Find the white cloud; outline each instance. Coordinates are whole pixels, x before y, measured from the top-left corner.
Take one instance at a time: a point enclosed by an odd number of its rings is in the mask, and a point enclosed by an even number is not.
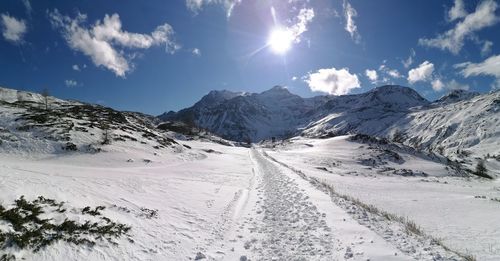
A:
[[[298,79],[298,77],[296,76],[294,76],[290,79],[293,81],[299,80]]]
[[[440,79],[436,79],[431,82],[432,87],[434,91],[439,92],[445,90],[469,90],[469,85],[460,83],[455,80],[454,79],[446,83],[444,82]]]
[[[433,72],[434,72],[434,64],[433,64],[428,61],[424,61],[424,62],[417,67],[418,68],[411,69],[408,73],[408,82],[412,84],[419,81],[427,81],[431,80]]]
[[[491,86],[492,91],[495,91],[500,90],[500,78],[497,78],[496,80]]]
[[[416,53],[414,49],[411,49],[410,51],[410,55],[407,59],[402,61],[402,63],[405,68],[409,68],[413,63],[414,62],[414,58],[416,55]]]
[[[468,62],[455,65],[455,68],[461,68],[461,74],[465,77],[476,76],[480,75],[491,76],[497,77],[495,78],[500,79],[500,55],[495,55],[497,56],[492,56],[480,63],[474,63]]]
[[[27,13],[29,16],[32,12],[32,8],[31,4],[29,0],[22,0],[23,4],[25,7]]]
[[[52,24],[56,28],[60,28],[65,39],[70,48],[89,56],[96,66],[102,66],[112,71],[118,76],[124,77],[127,72],[131,70],[134,66],[129,62],[137,53],[126,54],[125,49],[147,49],[153,46],[164,45],[166,51],[172,53],[176,51],[179,47],[172,39],[174,33],[172,27],[168,24],[160,25],[150,34],[146,34],[132,33],[122,30],[122,25],[118,14],[109,15],[105,15],[103,21],[98,20],[88,28],[83,25],[87,18],[85,14],[79,14],[74,19],[67,16],[62,16],[57,9],[48,13]]]
[[[436,79],[431,82],[431,83],[433,90],[438,91],[438,92],[442,90],[443,90],[444,86],[444,84],[440,79]]]
[[[186,0],[186,7],[196,15],[202,10],[205,5],[216,4],[221,5],[225,8],[227,17],[229,18],[230,17],[235,6],[239,4],[243,0]]]
[[[300,42],[301,38],[300,39],[301,34],[302,34],[308,30],[308,25],[313,19],[315,15],[314,10],[311,8],[303,8],[301,9],[300,9],[299,13],[296,18],[296,23],[289,28],[294,38],[296,43]]]
[[[421,45],[438,48],[444,50],[448,50],[454,54],[458,54],[462,48],[466,39],[474,36],[474,33],[484,28],[494,25],[499,21],[499,17],[496,16],[495,12],[498,6],[496,2],[492,0],[485,0],[478,5],[473,13],[466,15],[464,19],[453,28],[444,33],[439,35],[435,38],[431,39],[427,39],[423,38],[419,39],[419,44]]]
[[[310,73],[306,76],[305,82],[309,85],[309,87],[312,91],[316,91],[328,93],[334,95],[341,95],[348,94],[351,90],[356,88],[360,88],[360,82],[356,74],[351,74],[347,68],[343,68],[338,70],[335,68],[331,68],[327,69],[320,69],[316,72]]]
[[[201,50],[197,48],[193,48],[192,51],[191,51],[194,56],[201,56]]]
[[[65,80],[65,85],[68,87],[74,87],[78,85],[78,83],[74,80]]]
[[[271,6],[271,14],[276,25],[276,27],[280,27],[279,31],[285,33],[282,33],[284,37],[288,37],[289,41],[297,43],[301,42],[301,35],[308,31],[308,26],[315,16],[314,10],[311,8],[301,8],[295,18],[288,21],[291,25],[285,26],[279,24],[275,9]]]
[[[493,42],[489,41],[484,41],[483,45],[481,49],[481,55],[484,56],[488,55],[491,51],[492,45],[493,47]]]
[[[378,74],[376,70],[371,70],[367,69],[366,71],[365,69],[365,74],[372,83],[376,83],[378,79]]]
[[[395,69],[389,69],[388,71],[387,69],[387,74],[393,78],[400,78],[403,76]]]
[[[352,39],[356,42],[358,43],[359,42],[361,38],[358,32],[357,26],[354,20],[354,18],[358,16],[357,12],[351,5],[347,0],[344,0],[343,4],[344,14],[346,21],[345,30],[350,34]]]
[[[22,19],[17,19],[7,14],[1,14],[1,21],[2,25],[3,37],[8,41],[14,44],[20,44],[24,42],[23,38],[27,30],[26,22]]]
[[[454,1],[454,5],[448,12],[448,19],[451,21],[453,21],[457,19],[466,17],[467,16],[467,12],[465,9],[463,0],[456,0]]]
[[[469,85],[460,83],[455,80],[451,80],[447,85],[446,88],[450,90],[469,90]]]
[[[81,71],[80,67],[76,64],[75,63],[72,67],[73,70],[77,71]]]
[[[385,61],[386,62],[385,60],[381,66],[380,64],[379,71],[393,78],[400,78],[404,77],[399,73],[399,71],[395,69],[391,69],[385,65]],[[386,77],[385,79],[387,79]],[[386,82],[385,80],[384,82]]]

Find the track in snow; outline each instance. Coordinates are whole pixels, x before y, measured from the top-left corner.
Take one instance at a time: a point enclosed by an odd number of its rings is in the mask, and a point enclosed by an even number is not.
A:
[[[325,218],[326,214],[319,211],[302,189],[289,177],[283,173],[277,166],[266,159],[256,150],[252,150],[252,158],[257,166],[261,181],[257,189],[257,201],[256,212],[259,216],[252,219],[248,225],[250,232],[256,233],[255,237],[248,239],[245,243],[245,249],[251,250],[257,259],[274,260],[324,260],[333,258],[334,244],[331,229],[327,224]]]

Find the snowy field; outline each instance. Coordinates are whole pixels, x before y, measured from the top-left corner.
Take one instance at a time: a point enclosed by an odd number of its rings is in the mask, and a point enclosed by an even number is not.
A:
[[[52,157],[35,160],[11,156],[1,155],[0,164],[0,178],[1,204],[6,206],[22,195],[29,199],[34,199],[40,195],[60,201],[64,201],[66,205],[78,208],[101,205],[107,208],[102,212],[112,219],[131,226],[130,237],[133,243],[125,238],[120,239],[116,247],[103,242],[92,248],[80,247],[65,243],[58,243],[34,254],[23,251],[16,256],[28,260],[186,260],[194,257],[197,252],[205,252],[221,237],[226,227],[230,227],[228,218],[243,189],[247,187],[252,174],[251,163],[246,149],[194,142],[190,142],[194,152],[168,153],[161,155],[138,151],[100,153],[92,155],[77,154]],[[141,207],[159,211],[157,217],[147,218],[142,215]],[[220,153],[206,153],[195,148],[212,149]],[[146,163],[143,159],[150,159],[152,163]],[[130,158],[135,162],[127,162]]]
[[[289,144],[274,149],[233,147],[198,141],[179,141],[189,147],[179,145],[154,153],[139,146],[111,145],[104,148],[108,151],[94,154],[80,153],[25,155],[3,153],[0,157],[0,204],[8,209],[21,195],[31,201],[40,196],[62,202],[68,209],[66,213],[46,212],[43,216],[59,223],[68,218],[82,222],[95,217],[80,214],[85,207],[103,206],[102,215],[111,220],[132,227],[125,235],[108,241],[97,239],[95,246],[79,245],[59,241],[36,252],[12,247],[4,249],[3,253],[25,260],[463,260],[460,256],[425,237],[406,233],[403,225],[372,214],[350,202],[325,192],[307,177],[314,177],[331,185],[340,193],[351,195],[390,213],[405,216],[413,220],[428,234],[441,239],[450,249],[472,254],[480,260],[496,260],[499,255],[500,226],[496,219],[500,214],[500,203],[489,199],[500,197],[500,185],[496,182],[445,176],[450,174],[443,165],[414,155],[399,153],[396,162],[392,162],[394,155],[375,157],[380,151],[359,143],[348,141],[346,136],[322,140],[295,139]],[[414,170],[415,177],[404,177],[383,171],[388,167]],[[7,223],[0,221],[0,227],[3,231],[12,229]],[[375,162],[365,160],[369,156],[381,159]]]
[[[365,145],[348,141],[346,136],[322,140],[296,139],[292,144],[267,153],[275,158],[333,186],[340,193],[350,195],[366,203],[374,205],[388,212],[407,217],[416,222],[428,234],[441,239],[448,247],[466,253],[471,253],[479,260],[497,260],[500,256],[500,224],[497,219],[500,215],[500,202],[494,200],[500,197],[500,184],[498,180],[492,181],[483,179],[443,176],[448,172],[442,164],[428,161],[412,155],[401,154],[405,162],[399,163],[390,162],[386,165],[394,168],[418,170],[427,173],[428,177],[407,177],[377,173],[377,169],[360,164],[359,158],[363,158],[362,154],[370,154]]]

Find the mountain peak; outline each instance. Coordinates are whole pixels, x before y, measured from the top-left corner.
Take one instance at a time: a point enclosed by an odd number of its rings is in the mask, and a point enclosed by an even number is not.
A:
[[[409,87],[397,85],[384,85],[375,88],[370,91],[371,92],[416,92],[415,90]]]
[[[453,90],[443,96],[439,99],[434,102],[438,103],[447,104],[456,102],[469,99],[478,95],[480,94],[476,92],[472,92],[465,90],[459,89],[457,90]]]
[[[369,91],[367,94],[385,103],[390,104],[397,105],[408,108],[416,106],[421,106],[430,103],[424,98],[415,90],[409,87],[402,86],[398,85],[385,85],[383,86],[377,87]]]
[[[263,92],[261,92],[261,94],[272,93],[289,94],[291,94],[288,89],[287,87],[279,86],[281,85],[277,85],[268,90]]]

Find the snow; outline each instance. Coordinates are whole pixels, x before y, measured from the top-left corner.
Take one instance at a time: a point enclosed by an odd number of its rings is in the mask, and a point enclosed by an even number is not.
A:
[[[193,258],[197,252],[208,250],[218,233],[222,233],[225,228],[224,224],[217,226],[225,210],[246,186],[252,174],[247,149],[195,142],[188,142],[196,150],[210,148],[223,153],[219,154],[198,152],[186,155],[169,153],[162,156],[131,149],[125,153],[113,152],[93,154],[79,154],[50,157],[36,161],[2,154],[0,161],[0,188],[2,195],[0,202],[4,206],[9,204],[22,195],[29,199],[33,199],[40,195],[60,201],[74,207],[95,206],[102,205],[107,207],[105,214],[115,220],[132,226],[131,236],[135,244],[121,239],[117,247],[102,243],[92,248],[80,248],[69,244],[59,243],[35,254],[22,253],[17,257],[29,260],[149,260],[172,260]],[[146,219],[137,215],[142,207],[158,210],[158,219]],[[131,213],[121,211],[113,205],[128,209]],[[144,163],[142,159],[151,159],[153,163]],[[131,163],[127,162],[129,158],[135,161]]]
[[[474,255],[478,260],[497,260],[500,255],[500,181],[469,177],[449,164],[444,156],[434,153],[436,149],[420,150],[410,138],[397,143],[362,135],[318,139],[299,137],[277,142],[263,142],[249,149],[213,136],[185,125],[175,125],[186,132],[182,134],[156,127],[156,119],[138,113],[120,112],[107,108],[49,98],[52,110],[44,110],[42,96],[0,88],[0,137],[0,205],[11,208],[15,200],[23,196],[29,201],[41,196],[63,202],[70,209],[64,213],[49,210],[42,216],[61,223],[66,217],[83,223],[97,218],[80,213],[82,208],[104,206],[103,215],[111,220],[132,227],[127,234],[111,241],[97,240],[95,246],[77,245],[61,241],[35,252],[15,247],[2,247],[0,254],[12,254],[23,260],[368,260],[462,260],[457,252]],[[440,142],[446,155],[457,148],[471,150],[468,158],[455,156],[472,168],[476,156],[498,153],[498,94],[478,95],[440,105],[428,103],[410,89],[388,86],[360,95],[301,99],[280,86],[260,94],[211,92],[201,105],[203,114],[210,110],[205,103],[215,102],[223,114],[206,114],[201,120],[214,123],[221,119],[226,124],[216,126],[248,138],[236,125],[248,122],[254,137],[279,134],[280,128],[305,128],[312,136],[337,129],[374,133],[387,137],[394,134],[394,125],[417,138],[430,149]],[[383,213],[407,218],[423,229],[424,235],[408,232],[404,221],[385,218]],[[499,175],[500,161],[492,156],[484,160],[490,174]],[[110,122],[111,144],[102,144],[103,128],[97,125],[101,121]],[[0,229],[7,232],[14,228],[0,219]],[[374,205],[379,211],[371,211],[358,202]],[[298,115],[318,120],[308,125]],[[67,142],[74,144],[77,150],[63,150]],[[39,122],[32,116],[51,116]],[[401,97],[389,107],[385,105],[396,97]],[[443,130],[437,134],[424,126]],[[482,128],[473,128],[480,120]],[[276,97],[285,102],[277,105]],[[435,238],[450,248],[445,249]],[[322,108],[311,113],[310,108]]]
[[[331,185],[340,193],[350,195],[368,204],[372,204],[381,209],[413,220],[427,233],[442,240],[449,247],[464,253],[472,253],[479,260],[497,260],[500,255],[500,225],[497,220],[500,215],[500,203],[491,199],[500,198],[500,184],[497,180],[493,182],[475,178],[467,178],[450,176],[443,165],[432,161],[412,157],[402,154],[405,159],[405,163],[399,164],[389,163],[392,167],[418,170],[428,173],[430,177],[404,177],[396,175],[387,175],[378,172],[376,168],[368,168],[357,161],[367,150],[359,147],[365,145],[349,141],[347,136],[320,140],[300,138],[293,139],[291,144],[280,146],[275,150],[268,152],[271,156],[302,171],[307,175],[321,180]],[[327,171],[316,167],[324,167]]]
[[[389,223],[364,223],[356,218],[366,212],[355,208],[348,202],[338,202],[293,171],[274,162],[262,150],[227,146],[203,141],[183,141],[182,144],[190,146],[190,150],[164,150],[161,154],[135,147],[125,147],[120,144],[111,144],[107,152],[92,154],[83,153],[51,154],[35,159],[9,154],[0,154],[0,189],[2,193],[0,204],[7,206],[23,194],[29,200],[41,195],[47,198],[53,198],[75,208],[105,206],[104,214],[114,221],[129,225],[133,228],[127,237],[117,240],[117,246],[103,241],[92,247],[83,247],[61,242],[34,253],[27,251],[11,251],[18,258],[29,260],[168,260],[193,259],[198,256],[210,260],[237,260],[244,256],[251,260],[283,260],[302,257],[307,260],[333,260],[338,259],[361,260],[429,260],[434,257],[454,255],[422,241],[405,235],[400,225]],[[159,210],[156,218],[145,218],[141,211],[142,208]],[[293,147],[279,153],[268,151],[271,155],[286,158],[293,152]],[[305,160],[310,153],[306,153],[299,157]],[[291,162],[299,167],[298,162],[296,158]],[[342,151],[348,147],[339,146]],[[378,220],[373,216],[368,220]],[[315,166],[308,163],[304,166]]]
[[[261,93],[246,94],[223,91],[215,91],[211,92],[194,105],[179,112],[160,116],[169,120],[186,120],[227,139],[245,142],[249,140],[256,142],[273,138],[287,138],[300,135],[314,138],[350,134],[364,134],[398,140],[418,149],[435,153],[460,162],[469,169],[473,169],[479,160],[484,158],[488,155],[493,156],[500,155],[500,112],[500,92],[481,94],[458,90],[454,91],[432,103],[424,99],[414,90],[407,87],[392,85],[388,85],[375,88],[365,93],[339,96],[320,96],[309,98],[302,98],[289,92],[286,88],[278,86]],[[490,169],[493,174],[500,174],[494,169]]]

